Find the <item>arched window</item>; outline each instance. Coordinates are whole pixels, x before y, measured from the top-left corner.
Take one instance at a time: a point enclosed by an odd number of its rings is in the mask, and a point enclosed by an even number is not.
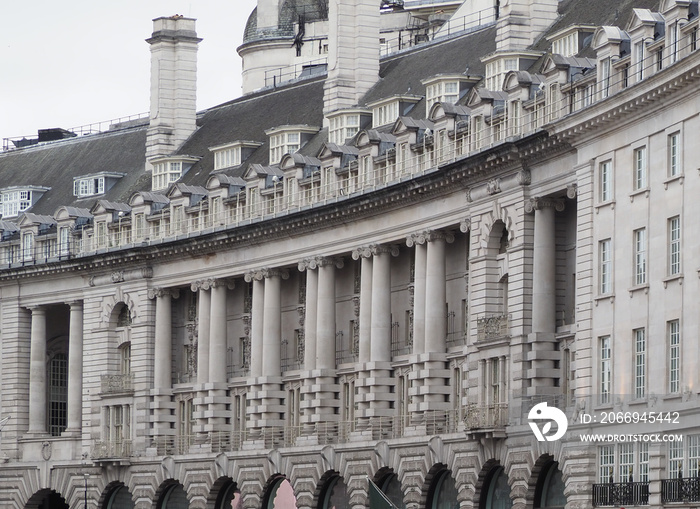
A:
[[[564,492],[565,485],[563,480],[562,473],[558,466],[557,462],[552,461],[543,468],[539,475],[535,496],[534,509],[563,509],[567,501]]]
[[[296,500],[293,489],[288,480],[283,477],[276,478],[268,490],[263,506],[266,509],[296,509]]]
[[[240,492],[235,482],[229,481],[220,492],[215,505],[215,509],[240,509],[242,506],[242,500]]]
[[[459,505],[457,498],[457,491],[455,482],[449,470],[444,470],[436,476],[431,488],[428,501],[429,509],[458,509]]]
[[[482,491],[480,499],[480,509],[510,509],[512,506],[512,501],[510,497],[510,488],[507,475],[502,467],[496,467],[489,472],[486,478]]]
[[[122,485],[113,490],[108,497],[104,509],[134,509],[135,506],[130,493],[126,487]]]

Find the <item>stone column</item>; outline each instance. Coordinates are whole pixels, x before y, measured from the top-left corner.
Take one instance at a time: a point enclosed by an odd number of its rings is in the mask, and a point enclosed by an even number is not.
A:
[[[263,341],[264,307],[264,300],[265,286],[263,282],[263,275],[261,271],[252,271],[245,275],[245,282],[252,282],[252,298],[250,346],[251,350],[250,369],[250,377],[255,378],[262,376],[263,368]]]
[[[44,307],[30,307],[31,313],[30,365],[29,396],[29,422],[28,435],[43,435],[47,433],[46,426],[46,358],[47,349],[46,344],[46,316]]]
[[[343,259],[329,258],[319,258],[318,263],[318,292],[316,367],[320,370],[334,370],[336,366],[336,347],[335,343],[336,337],[336,319],[335,268],[343,268]]]
[[[357,407],[358,425],[360,429],[369,427],[367,431],[373,439],[379,437],[375,432],[381,433],[382,427],[388,425],[392,414],[391,403],[395,398],[391,391],[394,381],[391,376],[391,256],[398,256],[398,247],[374,245],[353,251],[354,259],[363,258],[361,297],[361,306],[365,303],[367,291],[371,291],[371,303],[369,353],[368,361],[366,350],[363,351],[362,338],[360,344],[360,361],[356,383],[357,390]],[[371,284],[367,283],[364,260],[369,258],[371,255]],[[361,307],[360,314],[360,324],[362,332],[363,320]]]
[[[372,309],[371,324],[370,357],[371,362],[391,362],[391,278],[390,249],[383,246],[373,246],[372,294]]]
[[[248,399],[250,401],[248,419],[251,441],[246,447],[255,448],[264,447],[269,448],[283,445],[284,407],[283,402],[286,395],[282,387],[280,360],[281,338],[281,280],[289,278],[286,270],[265,268],[247,275],[245,279],[254,281],[253,294],[253,345],[251,363],[251,375]]]
[[[276,377],[281,375],[281,315],[281,278],[288,279],[288,272],[277,269],[266,269],[265,276],[264,307],[263,340],[263,370],[262,375],[265,377]]]
[[[171,388],[172,380],[172,306],[171,299],[179,297],[179,291],[165,288],[158,288],[150,291],[149,296],[151,299],[156,298],[156,303],[155,322],[154,389],[159,390],[163,389],[166,390]]]
[[[210,280],[192,282],[191,291],[199,293],[198,306],[198,320],[197,343],[197,383],[200,385],[206,384],[209,380],[209,361],[210,339],[210,309],[211,303]]]
[[[210,343],[208,364],[209,366],[209,382],[217,384],[225,384],[228,378],[227,375],[227,290],[233,286],[222,280],[216,280],[212,282],[211,293],[210,320]]]
[[[415,246],[414,259],[414,284],[413,317],[413,354],[421,354],[425,352],[425,332],[426,326],[425,322],[426,302],[426,265],[427,261],[426,254],[425,236],[421,234],[415,234],[408,237],[406,242],[408,247]]]
[[[360,305],[359,318],[359,346],[358,359],[360,363],[370,362],[371,315],[372,317],[372,280],[373,266],[371,257],[372,253],[369,247],[363,247],[353,251],[352,256],[354,260],[361,259]]]
[[[425,235],[428,241],[426,265],[426,287],[425,302],[426,306],[425,319],[425,353],[444,353],[446,346],[446,278],[445,255],[445,243],[455,240],[452,234],[433,231]]]
[[[555,212],[564,210],[564,202],[560,199],[535,197],[525,203],[525,212],[535,214],[534,229],[533,256],[532,333],[527,337],[532,349],[529,355],[531,369],[523,373],[530,383],[525,393],[530,396],[556,394],[558,389],[555,385],[554,360],[558,355],[556,348],[556,247]]]
[[[175,431],[172,425],[174,420],[174,404],[171,400],[172,386],[172,298],[179,298],[179,293],[178,289],[160,288],[149,289],[149,299],[156,299],[155,308],[154,380],[152,393],[153,399],[153,432],[156,444],[163,440],[165,436],[173,436]]]
[[[70,309],[69,336],[68,367],[68,412],[67,427],[63,434],[66,435],[77,435],[81,432],[82,410],[82,389],[83,367],[83,305],[82,301],[77,301],[69,303]]]
[[[302,271],[306,270],[306,284],[305,307],[304,332],[304,367],[305,371],[310,371],[316,368],[317,330],[318,282],[318,273],[315,262],[316,261],[306,260],[299,263],[299,270]]]

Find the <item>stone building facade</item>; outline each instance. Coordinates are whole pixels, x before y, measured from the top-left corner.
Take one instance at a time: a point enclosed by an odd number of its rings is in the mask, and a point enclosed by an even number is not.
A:
[[[325,74],[271,87],[199,113],[194,108],[197,36],[194,19],[175,17],[154,19],[151,117],[86,137],[46,130],[0,153],[0,316],[2,344],[0,506],[16,508],[170,509],[279,508],[292,499],[298,508],[368,507],[375,488],[399,508],[488,508],[687,507],[700,501],[700,423],[698,411],[698,240],[699,146],[693,142],[700,129],[700,54],[697,50],[698,3],[684,0],[638,1],[495,2],[493,20],[380,58],[378,8],[370,1],[328,4],[330,65]],[[537,441],[532,408],[543,403],[565,412],[568,429],[561,439]],[[582,439],[589,432],[617,438]],[[665,437],[650,441],[627,437],[641,435]]]

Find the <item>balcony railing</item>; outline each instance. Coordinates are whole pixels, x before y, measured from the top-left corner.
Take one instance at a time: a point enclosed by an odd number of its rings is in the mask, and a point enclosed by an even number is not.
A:
[[[95,441],[91,451],[91,459],[114,459],[127,458],[132,455],[132,440],[119,440],[117,441]]]
[[[508,422],[508,403],[497,403],[495,404],[483,405],[471,404],[467,406],[467,412],[465,418],[466,427],[471,430],[480,429],[504,429]]]
[[[700,502],[700,477],[689,478],[667,479],[661,481],[661,495],[662,503],[687,503]]]
[[[130,374],[109,375],[105,374],[101,376],[101,393],[104,394],[129,392],[133,392],[133,374],[129,373]]]
[[[593,507],[615,506],[618,507],[631,506],[648,505],[649,501],[649,482],[624,482],[622,483],[616,483],[594,484],[592,489]]]
[[[482,317],[477,319],[477,341],[484,341],[502,338],[507,336],[509,331],[509,315],[505,314]]]

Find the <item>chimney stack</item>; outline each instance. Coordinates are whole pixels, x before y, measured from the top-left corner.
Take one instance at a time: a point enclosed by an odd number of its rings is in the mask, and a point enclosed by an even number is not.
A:
[[[329,5],[329,39],[328,76],[324,89],[324,116],[339,109],[356,106],[361,98],[379,79],[379,42],[380,10],[378,0],[330,0]]]
[[[146,151],[146,158],[172,154],[196,129],[196,55],[199,43],[202,39],[198,38],[195,29],[196,20],[178,15],[153,19],[154,29],[151,38],[147,39],[151,50],[151,81],[150,122],[147,134]]]
[[[533,43],[558,17],[558,0],[509,0],[500,2],[500,14],[497,24],[497,33],[496,37],[497,51],[508,51],[525,49]]]

